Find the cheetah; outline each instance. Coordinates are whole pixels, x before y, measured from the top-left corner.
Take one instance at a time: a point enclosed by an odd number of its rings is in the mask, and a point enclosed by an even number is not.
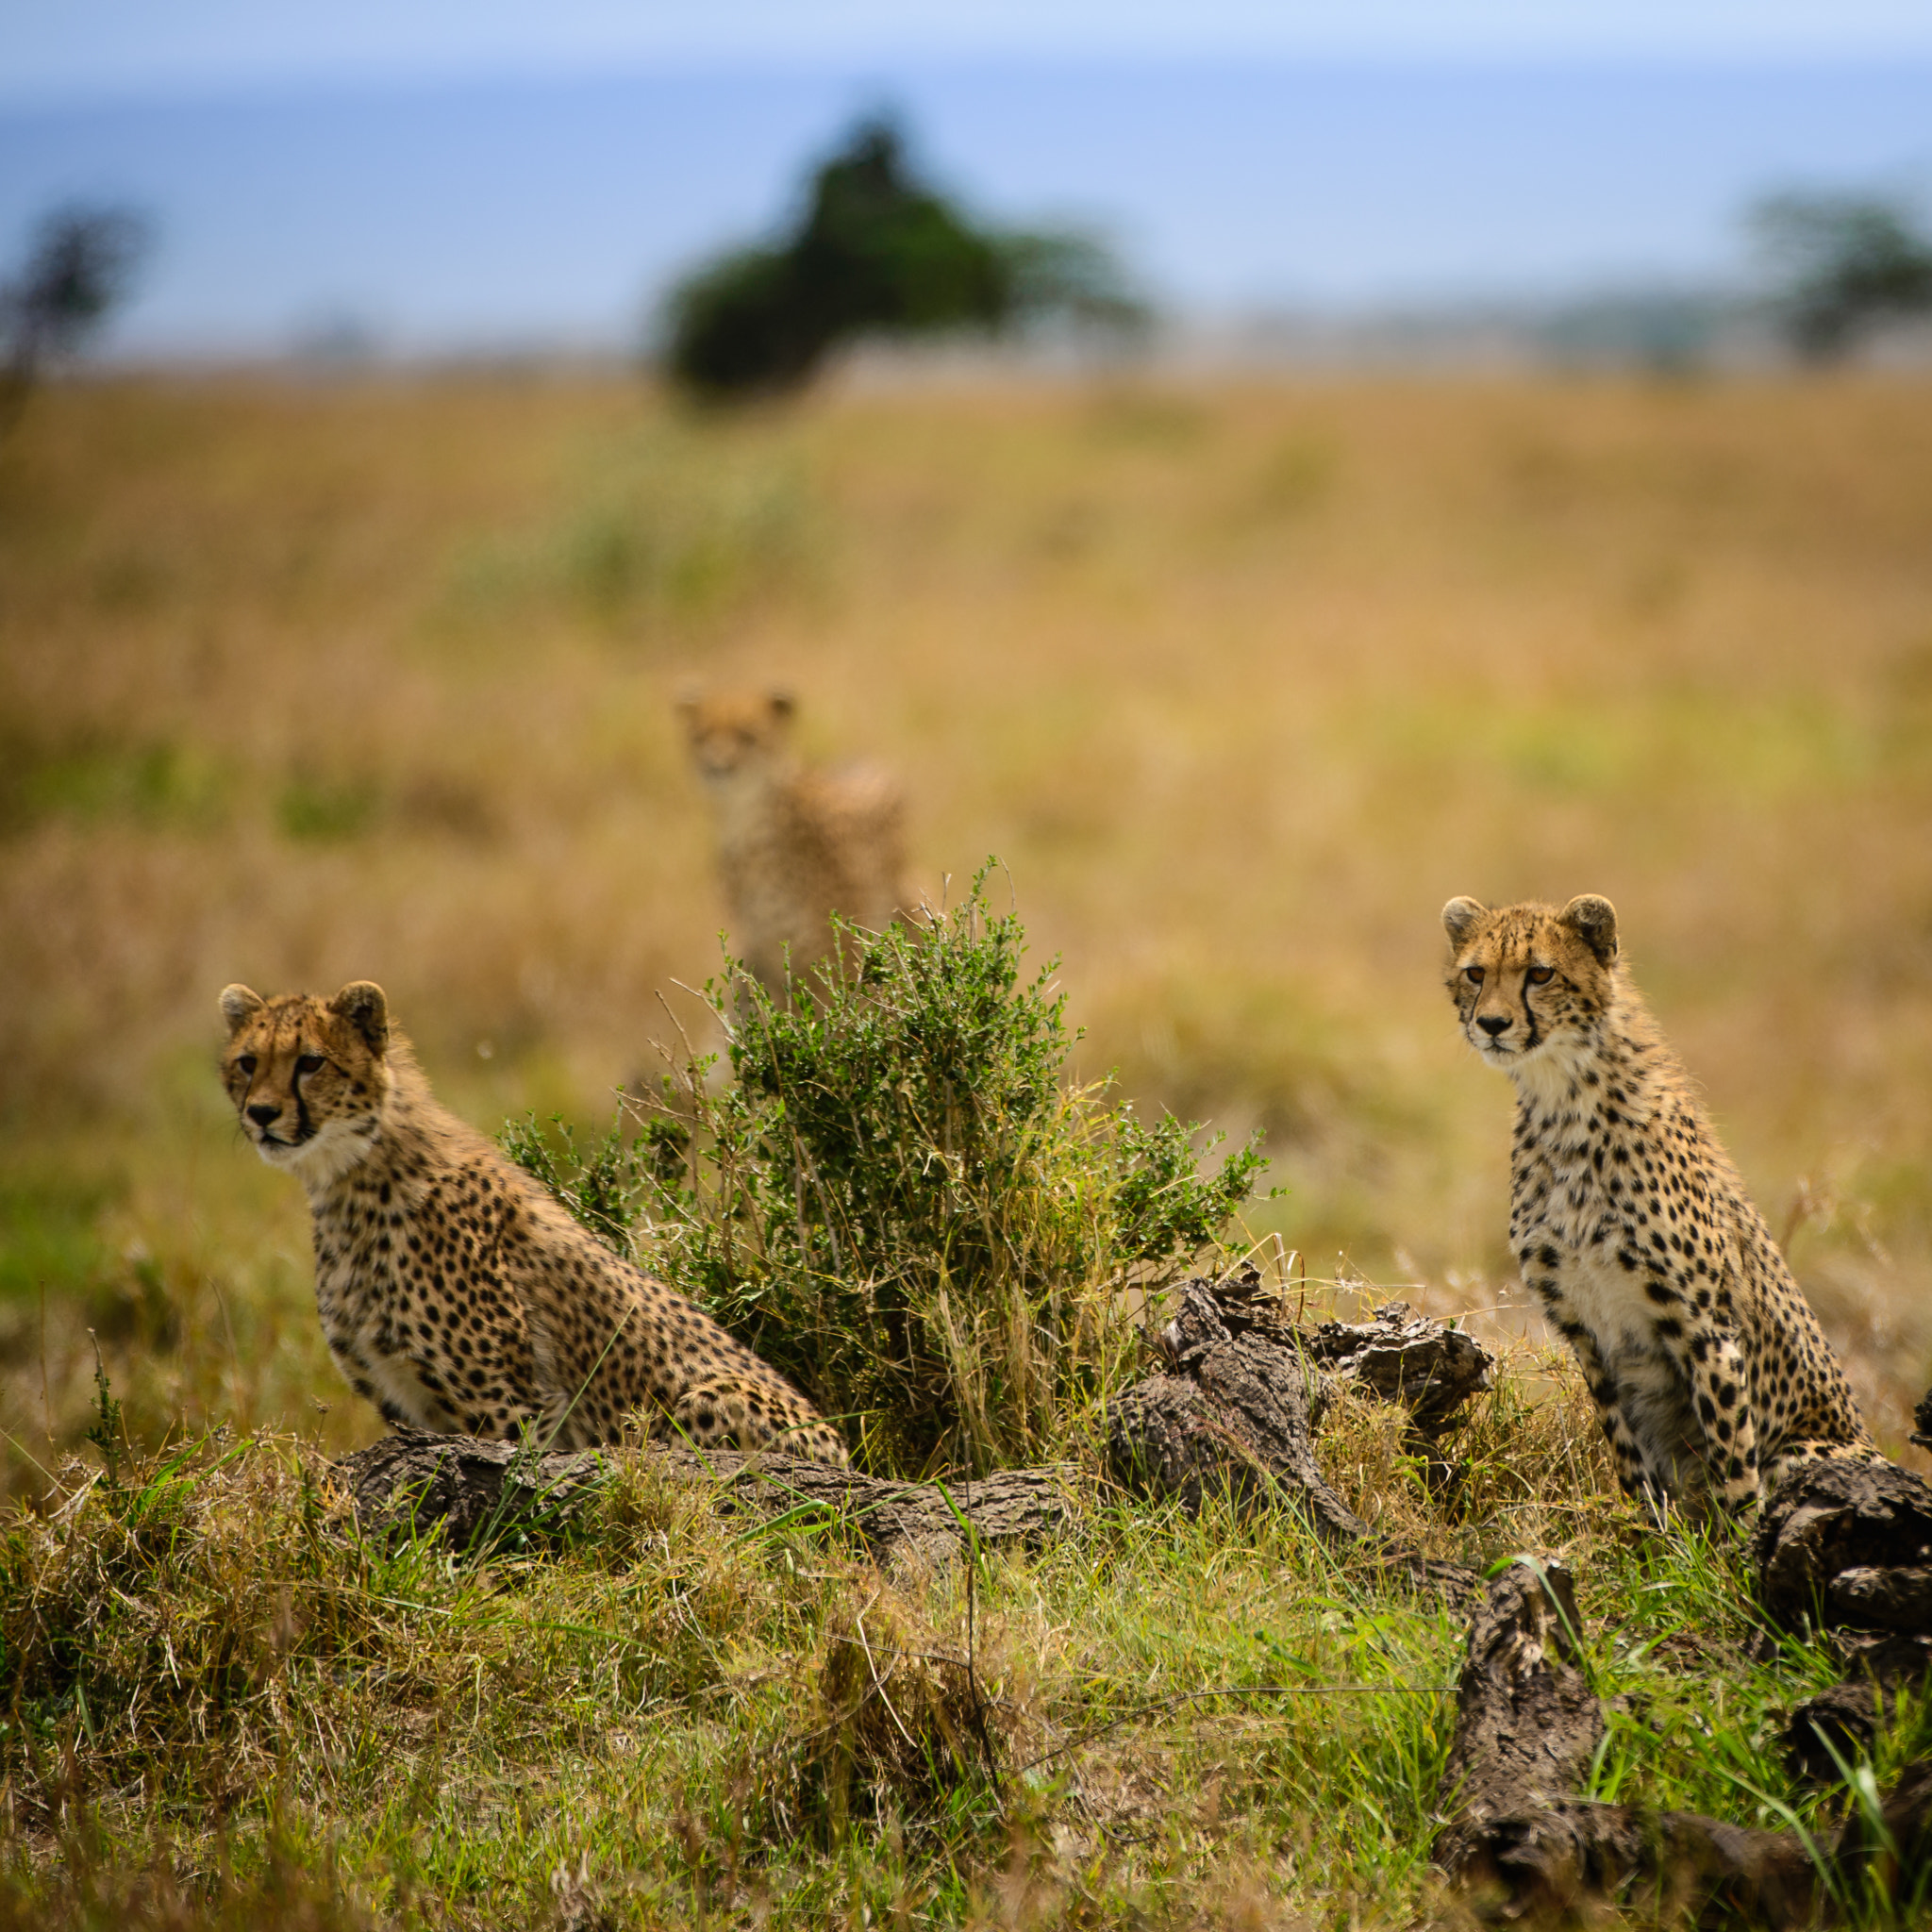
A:
[[[690,690],[677,701],[691,757],[713,810],[719,868],[729,910],[733,941],[753,974],[776,999],[788,998],[787,965],[796,979],[835,951],[834,913],[867,930],[880,930],[914,905],[903,883],[903,795],[892,777],[871,767],[824,773],[802,766],[790,739],[796,704],[786,691],[702,693]]]
[[[245,1133],[266,1162],[302,1181],[311,1207],[318,1306],[327,1343],[345,1378],[394,1425],[507,1439],[533,1424],[540,1440],[573,1448],[617,1441],[633,1427],[706,1445],[768,1446],[842,1466],[847,1453],[832,1429],[781,1375],[671,1289],[602,1245],[491,1142],[438,1105],[377,985],[358,980],[327,1000],[302,994],[266,1000],[243,985],[228,985],[219,1001],[229,1033],[220,1070]]]
[[[1697,1513],[1714,1505],[1731,1515],[1757,1503],[1796,1465],[1817,1457],[1878,1458],[1841,1368],[1677,1060],[1632,983],[1620,955],[1616,913],[1607,899],[1586,893],[1559,909],[1537,902],[1492,909],[1467,896],[1451,899],[1441,914],[1451,945],[1447,984],[1467,1039],[1484,1060],[1510,1074],[1518,1093],[1512,1157],[1510,1242],[1525,1280],[1574,1353],[1597,1407],[1624,1489],[1661,1518],[1672,1504]]]

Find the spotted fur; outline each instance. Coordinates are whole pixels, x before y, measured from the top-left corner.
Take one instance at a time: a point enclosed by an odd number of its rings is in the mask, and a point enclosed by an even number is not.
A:
[[[1442,913],[1451,946],[1447,983],[1466,1037],[1484,1060],[1510,1074],[1519,1094],[1512,1156],[1510,1241],[1525,1280],[1576,1355],[1596,1403],[1625,1490],[1660,1508],[1666,1499],[1733,1509],[1757,1502],[1796,1463],[1830,1456],[1874,1460],[1877,1453],[1837,1359],[1679,1064],[1630,980],[1620,954],[1615,912],[1607,899],[1582,894],[1560,910],[1536,902],[1490,910],[1469,897],[1453,899]]]
[[[299,994],[266,1002],[244,986],[228,986],[219,1002],[230,1031],[221,1073],[246,1133],[265,1161],[303,1181],[312,1211],[318,1304],[328,1346],[349,1382],[395,1425],[507,1438],[532,1423],[541,1438],[570,1448],[618,1440],[634,1427],[709,1445],[767,1446],[841,1464],[847,1457],[834,1431],[784,1378],[679,1294],[603,1246],[492,1143],[437,1105],[376,985],[356,981],[328,1001]]]
[[[728,907],[733,945],[757,978],[776,996],[786,996],[786,959],[796,976],[826,958],[835,945],[832,913],[871,931],[882,928],[916,903],[904,888],[903,798],[895,780],[872,767],[825,773],[802,766],[791,741],[794,701],[785,692],[692,692],[678,703],[693,763],[713,809],[719,870]]]

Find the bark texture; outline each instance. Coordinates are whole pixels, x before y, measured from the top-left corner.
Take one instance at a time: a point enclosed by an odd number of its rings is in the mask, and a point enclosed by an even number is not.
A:
[[[1373,1323],[1364,1324],[1324,1324],[1297,1339],[1306,1355],[1322,1369],[1326,1392],[1349,1383],[1380,1399],[1407,1407],[1418,1434],[1432,1442],[1455,1421],[1469,1399],[1491,1386],[1496,1362],[1490,1351],[1467,1332],[1415,1313],[1406,1303],[1394,1302],[1376,1309]]]
[[[1580,1625],[1572,1574],[1558,1564],[1524,1561],[1491,1585],[1474,1618],[1457,1691],[1457,1715],[1441,1790],[1456,1810],[1437,1839],[1433,1857],[1448,1872],[1466,1880],[1497,1876],[1498,1822],[1540,1813],[1573,1794],[1607,1728],[1602,1708],[1581,1668]]]
[[[1932,1637],[1895,1634],[1878,1639],[1855,1634],[1841,1637],[1840,1645],[1846,1674],[1842,1681],[1791,1710],[1778,1740],[1792,1775],[1824,1785],[1840,1783],[1846,1769],[1872,1757],[1880,1724],[1891,1722],[1900,1689],[1922,1687],[1932,1674]]]
[[[1774,1931],[1827,1918],[1837,1896],[1857,1898],[1871,1875],[1891,1897],[1912,1896],[1932,1854],[1932,1763],[1911,1765],[1881,1807],[1890,1851],[1856,1812],[1837,1838],[1819,1847],[1830,1886],[1798,1834],[1743,1827],[1702,1816],[1593,1803],[1575,1795],[1606,1723],[1581,1666],[1574,1584],[1560,1565],[1519,1563],[1492,1585],[1475,1616],[1458,1690],[1457,1717],[1438,1806],[1449,1819],[1436,1840],[1434,1859],[1483,1921],[1552,1924],[1596,1918],[1612,1904],[1667,1923],[1726,1920]]]
[[[1751,1546],[1761,1603],[1774,1623],[1796,1631],[1809,1623],[1859,1629],[1932,1634],[1932,1484],[1894,1464],[1829,1460],[1803,1467],[1787,1477],[1765,1506]]]
[[[1284,1505],[1297,1508],[1330,1543],[1360,1546],[1387,1573],[1466,1602],[1477,1592],[1474,1574],[1459,1566],[1429,1560],[1381,1537],[1350,1509],[1323,1476],[1313,1448],[1314,1428],[1339,1386],[1351,1382],[1430,1418],[1424,1440],[1430,1442],[1471,1393],[1488,1385],[1493,1360],[1473,1339],[1392,1304],[1368,1324],[1329,1324],[1307,1333],[1275,1317],[1251,1271],[1227,1282],[1191,1281],[1182,1288],[1179,1312],[1158,1341],[1168,1367],[1127,1391],[1109,1415],[1108,1464],[1116,1479],[1140,1493],[1179,1500],[1192,1512],[1208,1495],[1227,1492],[1242,1509]]]
[[[826,1464],[768,1453],[754,1456],[721,1451],[703,1457],[677,1446],[555,1453],[532,1457],[506,1442],[402,1431],[337,1463],[365,1526],[377,1529],[438,1528],[454,1547],[466,1550],[508,1535],[549,1532],[563,1524],[621,1457],[644,1456],[672,1476],[714,1488],[720,1510],[771,1517],[796,1510],[846,1523],[878,1553],[951,1555],[966,1541],[960,1515],[983,1543],[1043,1542],[1072,1530],[1074,1472],[1053,1468],[1007,1472],[947,1486],[886,1482]]]

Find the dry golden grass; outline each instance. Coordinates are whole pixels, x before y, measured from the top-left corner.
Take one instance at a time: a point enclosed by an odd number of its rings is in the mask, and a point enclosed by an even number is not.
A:
[[[1905,379],[1140,384],[829,394],[795,412],[700,424],[619,379],[473,377],[305,385],[238,379],[104,383],[45,393],[0,458],[0,1424],[29,1450],[75,1431],[101,1329],[131,1412],[311,1425],[338,1447],[376,1430],[328,1371],[308,1303],[304,1204],[237,1145],[209,1073],[216,989],[383,982],[445,1097],[488,1127],[529,1104],[593,1118],[668,1024],[656,997],[713,970],[721,911],[668,704],[680,679],[782,676],[799,691],[811,750],[895,762],[914,795],[914,847],[928,889],[999,853],[1041,954],[1062,953],[1087,1075],[1119,1064],[1128,1092],[1268,1138],[1289,1196],[1256,1215],[1330,1273],[1338,1250],[1374,1277],[1426,1279],[1434,1307],[1502,1307],[1508,1089],[1458,1046],[1438,983],[1441,901],[1603,891],[1617,902],[1634,965],[1840,1345],[1890,1447],[1929,1367],[1932,1038],[1932,387]]]

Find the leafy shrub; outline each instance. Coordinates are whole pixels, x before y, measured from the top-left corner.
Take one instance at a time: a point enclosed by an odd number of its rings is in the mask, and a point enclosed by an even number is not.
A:
[[[1067,1089],[1059,1081],[1069,1040],[1052,967],[1023,980],[1024,931],[1017,914],[991,911],[982,871],[962,906],[879,934],[851,932],[849,951],[777,1002],[733,962],[707,993],[727,1032],[733,1082],[712,1091],[713,1058],[685,1056],[656,1094],[633,1101],[642,1132],[558,1148],[525,1127],[508,1135],[508,1147],[607,1241],[632,1226],[648,1261],[809,1391],[827,1414],[858,1420],[862,1462],[901,1472],[1026,1461],[1069,1442],[1131,1360],[1140,1302],[1218,1238],[1266,1163],[1251,1144],[1204,1174],[1189,1125],[1168,1116],[1150,1124],[1109,1097],[1108,1083]]]

